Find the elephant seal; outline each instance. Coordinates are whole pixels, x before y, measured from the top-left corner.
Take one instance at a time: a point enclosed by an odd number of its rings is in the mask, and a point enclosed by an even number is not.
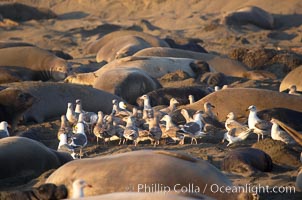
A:
[[[207,53],[201,53],[185,50],[177,49],[162,47],[153,47],[151,48],[147,48],[140,51],[139,51],[133,55],[136,56],[149,56],[168,57],[183,58],[187,58],[205,61],[206,62],[210,65],[211,69],[211,71],[224,73],[225,75],[239,77],[244,77],[244,72],[245,74],[248,70],[245,65],[235,60]]]
[[[124,192],[130,189],[134,192],[141,192],[149,187],[159,186],[164,187],[169,187],[173,190],[183,187],[188,187],[188,184],[191,184],[191,191],[196,189],[195,192],[219,199],[226,198],[235,199],[239,194],[231,193],[218,193],[211,192],[211,187],[204,188],[206,184],[209,186],[216,184],[216,186],[233,186],[230,180],[216,168],[206,161],[196,159],[188,155],[175,152],[161,151],[142,150],[101,157],[90,158],[79,160],[75,160],[64,165],[51,174],[46,181],[47,183],[62,184],[66,185],[72,195],[72,186],[71,188],[72,179],[82,179],[94,187],[85,189],[85,195],[90,196],[116,192]],[[203,189],[198,192],[198,188]]]
[[[107,114],[111,113],[112,109],[112,100],[117,99],[118,101],[122,101],[122,99],[115,95],[99,90],[86,86],[70,84],[66,83],[46,82],[30,82],[11,83],[3,86],[12,88],[16,88],[29,93],[36,97],[39,100],[33,104],[31,108],[24,113],[23,118],[25,122],[30,121],[34,121],[40,123],[44,121],[59,117],[66,112],[68,102],[75,102],[76,99],[82,99],[83,109],[96,112],[98,111],[102,111]]]
[[[137,31],[129,30],[123,30],[119,31],[116,31],[109,33],[105,35],[101,38],[100,39],[88,44],[86,48],[86,52],[89,54],[90,53],[97,53],[100,49],[102,47],[107,43],[120,37],[127,36],[134,36],[138,37],[142,39],[154,47],[169,47],[169,46],[165,41],[160,39],[155,36],[151,35],[147,33]]]
[[[138,51],[145,48],[151,47],[151,45],[142,38],[136,36],[130,35],[125,35],[127,36],[122,36],[114,39],[114,40],[109,41],[98,50],[96,57],[96,61],[99,62],[105,61],[110,62],[113,60],[129,56],[131,56]]]
[[[295,85],[297,90],[298,91],[302,91],[302,82],[301,78],[302,74],[302,66],[299,66],[288,73],[283,79],[280,85],[279,90],[281,92],[282,92],[288,89],[293,85]]]
[[[116,95],[126,100],[128,103],[133,104],[135,103],[137,98],[142,95],[149,92],[162,87],[160,83],[155,79],[150,76],[144,71],[139,69],[133,68],[113,68],[113,69],[105,71],[98,76],[93,85],[93,89],[94,88],[108,92]]]
[[[196,194],[191,194],[173,193],[169,192],[165,193],[147,192],[149,193],[143,192],[144,193],[134,192],[118,192],[114,193],[106,194],[103,195],[93,196],[81,198],[78,200],[109,200],[107,199],[114,200],[134,200],[132,199],[139,200],[155,200],[153,199],[160,200],[214,200],[214,199],[207,196]]]
[[[268,172],[272,171],[273,165],[273,164],[272,160],[270,156],[264,152],[258,149],[252,148],[238,148],[240,149],[235,149],[231,151],[226,155],[222,161],[221,165],[221,169],[224,171],[230,172],[238,174],[241,174],[245,176],[251,176],[260,171],[261,172]]]
[[[160,88],[153,91],[147,93],[146,95],[148,95],[150,100],[150,105],[153,107],[159,105],[167,105],[167,107],[170,103],[170,98],[175,98],[179,103],[179,105],[182,105],[189,104],[189,98],[188,100],[189,95],[193,95],[193,96],[196,101],[204,97],[209,94],[209,92],[197,86],[194,86],[190,87],[170,88]],[[137,99],[136,101],[138,105],[142,105],[140,99]]]
[[[45,200],[58,200],[66,198],[68,193],[67,189],[64,185],[56,186],[55,184],[51,184],[47,183],[49,184],[43,184],[37,187],[22,191],[18,190],[19,191],[1,191],[0,194],[0,199],[3,200],[30,200],[34,199]]]
[[[23,184],[32,179],[40,175],[47,170],[57,168],[69,161],[73,160],[70,155],[66,156],[67,153],[57,152],[48,148],[41,143],[27,138],[14,136],[10,137],[4,138],[0,140],[0,160],[1,164],[0,169],[0,186],[4,187],[7,186],[17,186],[13,179],[18,178],[22,183]],[[59,159],[59,155],[62,158],[65,153],[65,160]]]
[[[271,14],[260,8],[255,6],[246,6],[235,11],[227,13],[223,18],[223,23],[229,26],[233,26],[235,25],[239,26],[248,24],[252,24],[265,29],[273,29],[274,27],[274,18]]]
[[[35,78],[34,76],[35,72],[29,69],[22,67],[18,67],[10,66],[6,67],[4,66],[0,66],[0,84],[6,83],[17,82],[33,80]]]
[[[297,111],[302,112],[302,107],[301,103],[302,97],[274,91],[262,89],[250,88],[228,88],[210,94],[198,101],[193,104],[183,107],[187,109],[197,110],[202,109],[205,102],[209,102],[214,105],[213,112],[216,113],[219,121],[225,121],[225,118],[229,112],[234,112],[238,118],[247,117],[249,113],[245,110],[251,105],[255,105],[259,111],[266,109],[275,108],[279,107],[284,108],[291,109]]]
[[[51,79],[57,81],[64,80],[67,76],[71,68],[68,62],[63,59],[59,58],[45,50],[41,49],[37,47],[27,46],[23,47],[15,47],[0,49],[0,66],[4,66],[23,67],[33,71],[34,80],[40,80],[45,81]]]
[[[11,126],[10,133],[13,133],[14,129],[22,115],[33,105],[36,100],[36,98],[34,97],[29,93],[23,91],[19,89],[14,89],[8,88],[0,91],[0,121],[6,121]]]

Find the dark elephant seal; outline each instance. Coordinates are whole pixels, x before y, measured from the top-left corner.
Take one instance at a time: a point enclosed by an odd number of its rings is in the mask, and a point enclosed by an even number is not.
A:
[[[113,60],[129,56],[131,56],[138,51],[145,48],[151,47],[151,44],[150,44],[142,38],[136,36],[130,35],[125,35],[127,36],[122,36],[118,37],[113,40],[109,41],[98,50],[96,57],[96,61],[99,62],[105,61],[110,62]]]
[[[165,41],[160,39],[155,36],[151,35],[147,33],[137,31],[127,30],[122,30],[120,31],[115,31],[108,34],[107,34],[98,40],[95,41],[87,45],[86,50],[87,53],[97,53],[101,47],[103,47],[106,43],[116,39],[120,37],[127,36],[135,36],[141,38],[152,46],[155,47],[169,47],[169,46]]]
[[[58,158],[63,154],[67,153],[57,152],[48,148],[41,143],[27,138],[14,136],[5,138],[0,140],[0,163],[1,161],[0,170],[0,186],[16,186],[13,179],[16,178],[22,179],[23,184],[32,179],[38,176],[47,170],[57,168],[69,161],[73,160],[70,155],[64,160]]]
[[[99,74],[93,85],[94,88],[108,92],[116,95],[126,100],[128,103],[133,104],[135,103],[137,98],[142,95],[149,92],[162,87],[158,81],[150,76],[144,71],[139,69],[133,68],[113,68],[110,70],[104,71],[103,73]]]
[[[6,83],[17,82],[33,80],[36,78],[34,76],[35,72],[29,69],[22,67],[18,67],[10,66],[6,67],[4,66],[0,66],[0,84]]]
[[[245,110],[251,105],[255,105],[259,111],[266,109],[274,108],[279,107],[290,109],[297,111],[302,112],[302,105],[301,103],[302,97],[274,91],[262,89],[248,88],[228,88],[210,94],[198,101],[193,104],[183,107],[187,109],[197,110],[202,109],[205,102],[209,102],[214,105],[213,112],[218,114],[216,115],[220,121],[224,121],[226,116],[230,112],[234,112],[238,118],[244,117],[245,119],[248,115],[249,112]]]
[[[64,165],[51,174],[46,181],[48,183],[61,184],[65,184],[72,195],[71,180],[81,178],[94,187],[89,188],[85,188],[85,195],[89,196],[117,192],[125,192],[131,188],[135,192],[141,192],[141,186],[155,184],[161,184],[168,187],[177,189],[180,186],[187,186],[191,183],[191,188],[199,188],[203,190],[195,192],[219,199],[225,198],[232,199],[236,199],[238,193],[215,193],[211,192],[211,187],[204,188],[207,183],[209,187],[214,184],[221,186],[232,186],[231,181],[215,167],[206,161],[196,159],[187,155],[175,152],[142,150],[101,157],[91,158],[73,161]]]
[[[273,164],[272,160],[270,156],[264,152],[258,149],[252,148],[241,148],[230,151],[223,160],[221,165],[221,169],[228,172],[239,174],[241,174],[245,176],[250,176],[256,173],[261,172],[269,172],[273,169]]]
[[[295,85],[297,90],[298,91],[302,91],[302,82],[301,78],[302,74],[302,66],[299,66],[288,73],[283,79],[280,85],[279,90],[281,92],[282,92],[288,89],[293,85]]]
[[[64,80],[67,76],[71,68],[69,64],[66,60],[59,58],[45,50],[36,47],[28,46],[23,47],[15,47],[0,49],[0,66],[4,66],[23,67],[33,71],[34,80],[41,80],[45,81],[51,79],[57,81]]]
[[[112,109],[112,100],[116,99],[119,101],[123,100],[121,98],[115,95],[99,90],[86,86],[70,84],[66,83],[46,82],[24,82],[20,83],[12,83],[4,86],[12,88],[16,88],[29,93],[36,97],[39,100],[33,104],[33,106],[24,113],[24,121],[35,121],[39,123],[48,120],[58,117],[66,113],[67,107],[67,102],[75,102],[76,99],[81,99],[83,105],[83,109],[94,112],[101,111],[107,114],[111,113]]]
[[[66,187],[64,185],[56,186],[55,184],[51,184],[47,183],[49,184],[43,184],[37,187],[22,191],[18,190],[16,191],[1,191],[0,194],[0,199],[3,200],[31,200],[35,199],[44,200],[59,200],[67,197],[68,192]]]
[[[229,26],[233,26],[235,25],[239,26],[241,25],[252,24],[265,29],[273,29],[274,27],[274,18],[271,14],[264,10],[258,7],[254,6],[247,6],[234,11],[230,12],[226,14],[223,18],[223,23]]]
[[[19,89],[13,89],[9,88],[5,89],[1,88],[4,90],[0,90],[0,121],[6,121],[11,127],[11,133],[13,132],[18,122],[22,116],[34,103],[36,99],[35,97],[34,97],[29,93],[23,91]]]
[[[164,105],[168,105],[170,104],[170,100],[171,98],[175,98],[179,103],[179,105],[182,105],[189,104],[189,98],[188,100],[189,95],[193,95],[193,96],[196,102],[197,101],[202,98],[209,94],[209,92],[200,87],[196,86],[192,86],[192,87],[169,88],[162,88],[146,93],[149,97],[151,106]],[[136,101],[138,105],[141,105],[141,101],[142,100],[138,99]]]

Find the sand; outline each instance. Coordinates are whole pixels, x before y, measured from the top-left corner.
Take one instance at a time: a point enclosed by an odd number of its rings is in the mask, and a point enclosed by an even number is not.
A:
[[[194,0],[103,0],[50,0],[46,1],[26,0],[6,1],[6,3],[19,2],[30,6],[47,8],[57,14],[57,18],[23,21],[11,21],[7,19],[0,24],[0,40],[7,41],[28,42],[45,49],[60,50],[73,56],[74,66],[95,62],[95,55],[84,55],[86,45],[113,31],[126,29],[143,31],[161,38],[172,38],[180,43],[185,42],[189,39],[198,39],[198,44],[205,48],[208,52],[224,56],[229,55],[235,48],[267,48],[286,51],[294,50],[297,54],[301,53],[302,29],[302,1],[298,0],[248,0],[202,0],[198,1]],[[161,145],[156,149],[163,149],[179,151],[183,151],[199,158],[205,159],[219,168],[221,161],[229,150],[239,147],[249,147],[256,142],[256,137],[252,136],[248,140],[230,147],[220,143],[224,132],[218,132],[200,140],[198,145]],[[253,25],[246,25],[239,27],[228,27],[221,24],[224,15],[229,12],[248,5],[252,5],[260,7],[273,15],[275,22],[274,30],[265,30]],[[298,168],[285,168],[275,164],[273,171],[268,173],[263,173],[255,177],[245,177],[237,175],[228,175],[235,184],[260,184],[266,186],[293,186],[298,172]],[[288,71],[284,72],[283,67],[288,63],[269,63],[267,70],[276,74],[277,79],[273,80],[257,81],[242,79],[233,81],[230,87],[249,87],[264,88],[278,91],[279,84]],[[59,120],[45,123],[21,125],[16,130],[21,131],[33,128],[39,131],[40,141],[52,148],[56,149],[58,144],[56,134],[59,127]],[[143,149],[155,149],[149,144],[140,144],[136,149],[131,145],[120,146],[113,144],[106,146],[97,146],[95,141],[90,141],[88,146],[85,150],[85,156],[92,157]],[[260,199],[301,199],[301,193],[292,194],[270,193],[262,193]],[[188,79],[177,81],[172,81],[168,78],[161,81],[164,86],[178,86],[196,85],[195,80]],[[17,186],[18,190],[43,183],[43,176],[38,182],[35,180],[24,186]],[[298,66],[290,65],[291,69]]]

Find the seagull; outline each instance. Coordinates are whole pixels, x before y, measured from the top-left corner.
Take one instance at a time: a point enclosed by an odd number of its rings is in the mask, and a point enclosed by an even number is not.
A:
[[[194,114],[193,119],[193,121],[187,123],[182,126],[181,130],[185,132],[183,140],[186,138],[184,137],[190,137],[191,139],[191,143],[192,145],[194,140],[197,145],[197,139],[195,138],[199,138],[205,135],[205,133],[201,130],[203,130],[203,126],[204,126],[202,122],[202,113],[198,111]]]
[[[70,145],[75,148],[80,148],[80,159],[82,155],[82,150],[87,144],[87,137],[84,130],[83,113],[80,113],[78,122],[75,127],[75,132],[72,137]]]
[[[280,129],[279,125],[277,123],[273,117],[270,122],[273,124],[271,130],[271,136],[273,140],[278,140],[283,142],[287,144],[294,144],[296,143],[294,139],[284,131]]]
[[[211,125],[215,127],[222,128],[224,128],[223,124],[219,122],[215,114],[214,114],[212,109],[216,107],[209,102],[205,102],[204,105],[204,113],[202,115],[202,122],[203,122],[205,126]]]
[[[194,121],[194,120],[189,114],[187,109],[181,109],[181,113],[185,119],[186,123],[188,123]]]
[[[253,132],[257,134],[258,136],[258,143],[260,139],[260,135],[262,136],[262,140],[264,134],[269,132],[271,128],[271,124],[268,122],[260,119],[257,115],[257,111],[256,106],[252,105],[247,109],[251,112],[249,112],[248,121],[248,125],[249,129],[253,129]]]
[[[153,110],[150,103],[150,99],[148,95],[144,94],[146,95],[142,95],[142,96],[138,98],[142,100],[143,100],[143,119],[152,118],[154,114],[153,115]]]
[[[242,141],[246,139],[253,131],[253,130],[245,126],[240,126],[242,127],[232,128],[225,133],[222,142],[223,144],[226,139],[229,143],[226,145],[228,146],[234,143]]]
[[[137,141],[136,139],[138,138],[139,134],[138,129],[135,125],[135,120],[133,116],[129,116],[127,120],[127,123],[125,128],[124,133],[123,135],[126,140],[133,140],[134,142],[135,147],[137,145]]]
[[[120,102],[119,103],[117,99],[113,99],[112,102],[113,106],[112,111],[116,117],[121,117],[121,118],[129,116],[132,113],[126,110],[127,106],[126,106],[125,102],[122,101]]]
[[[162,128],[162,138],[166,138],[170,137],[173,141],[180,141],[180,144],[183,144],[183,140],[184,136],[180,133],[180,128],[173,123],[170,115],[166,115],[159,121],[165,121],[166,123],[166,127],[164,128]]]
[[[176,105],[180,103],[174,98],[171,98],[170,100],[169,107],[161,109],[160,112],[161,112],[165,114],[169,114],[176,110]]]
[[[158,117],[154,117],[154,118],[149,120],[148,122],[149,126],[149,132],[150,136],[154,141],[154,147],[156,147],[156,145],[159,145],[159,142],[162,136],[162,131],[159,125]]]
[[[76,105],[75,112],[76,116],[79,116],[80,113],[83,113],[83,122],[87,125],[89,133],[93,132],[92,127],[96,124],[98,119],[98,115],[96,113],[92,112],[88,112],[83,110],[82,107],[82,103],[80,99],[77,99],[76,101]]]
[[[301,94],[301,93],[297,91],[297,89],[296,85],[292,85],[289,87],[289,91],[288,94],[300,96]]]
[[[9,137],[10,136],[9,132],[7,128],[8,128],[8,123],[6,121],[2,121],[0,124],[0,139],[7,137]]]
[[[68,137],[66,133],[61,133],[59,136],[59,142],[60,140],[57,150],[58,151],[70,153],[73,158],[75,159],[75,156],[74,147],[72,147],[72,146],[68,144]]]
[[[73,104],[72,103],[68,103],[66,115],[66,117],[68,121],[71,125],[75,125],[77,123],[78,119],[75,112],[73,108]]]
[[[235,120],[235,114],[232,112],[230,112],[229,114],[228,112],[227,119],[225,122],[225,127],[227,130],[228,131],[229,131],[234,128],[237,128],[244,127],[246,126],[242,124]],[[248,128],[247,125],[246,127]]]
[[[193,104],[195,101],[194,96],[192,95],[190,95],[188,96],[189,104]]]
[[[93,132],[97,139],[97,145],[99,140],[99,139],[103,139],[102,134],[105,130],[104,115],[102,111],[99,111],[98,114],[98,120],[93,130]]]
[[[84,197],[84,188],[87,187],[92,187],[91,185],[87,184],[84,180],[80,179],[76,179],[78,180],[73,181],[72,187],[73,191],[72,199],[76,199]]]
[[[66,115],[61,115],[61,123],[60,128],[57,134],[58,139],[61,140],[59,139],[61,134],[65,134],[67,135],[67,139],[71,137],[72,133],[72,129],[69,124],[67,120]]]

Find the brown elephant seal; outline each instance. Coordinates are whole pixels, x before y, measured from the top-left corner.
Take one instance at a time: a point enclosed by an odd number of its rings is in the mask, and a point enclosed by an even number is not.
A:
[[[251,176],[259,172],[268,172],[272,171],[273,165],[273,163],[271,157],[263,151],[253,148],[239,148],[231,151],[227,153],[227,154],[222,161],[221,165],[221,169],[224,171],[230,172],[232,173],[241,174],[245,176]]]
[[[13,131],[21,117],[34,103],[36,99],[36,98],[31,95],[31,94],[18,89],[14,89],[8,88],[0,91],[0,121],[6,121],[11,127],[10,128],[11,134]]]
[[[70,84],[66,83],[46,82],[21,82],[19,83],[12,83],[4,86],[19,89],[29,93],[36,97],[39,100],[33,104],[31,108],[26,111],[23,116],[24,121],[35,121],[39,123],[48,120],[59,117],[66,112],[68,102],[75,102],[76,99],[81,99],[83,105],[83,109],[95,112],[102,111],[107,114],[111,113],[112,109],[112,100],[116,98],[119,102],[123,100],[117,96],[104,91],[99,90],[86,86]]]
[[[37,187],[35,187],[27,190],[7,191],[1,191],[0,194],[0,199],[3,200],[31,200],[35,199],[44,200],[59,200],[67,197],[68,192],[66,187],[63,185],[57,186],[54,184],[47,183],[49,184],[43,184]]]
[[[34,80],[40,80],[45,81],[51,79],[57,81],[64,80],[68,74],[71,69],[69,64],[66,60],[59,58],[45,50],[36,47],[28,46],[23,47],[15,47],[0,49],[0,66],[4,66],[23,67],[33,71]]]
[[[129,35],[125,35],[127,36],[122,36],[118,37],[113,40],[109,41],[98,50],[96,57],[96,61],[99,62],[105,61],[110,62],[113,60],[129,56],[131,56],[138,51],[145,48],[151,47],[151,44],[150,44],[142,38],[141,38],[137,36]]]
[[[230,12],[226,14],[223,18],[223,23],[229,26],[233,26],[235,25],[239,26],[249,24],[255,25],[261,28],[268,29],[273,29],[274,27],[274,18],[271,14],[264,10],[258,7],[254,6],[247,6],[234,11]]]
[[[302,107],[301,103],[302,97],[278,92],[269,90],[262,89],[248,88],[228,88],[210,94],[198,101],[193,104],[183,107],[187,109],[197,110],[202,109],[205,102],[209,102],[214,105],[213,112],[217,114],[219,121],[224,121],[226,116],[230,112],[234,112],[238,118],[244,117],[245,119],[248,115],[248,112],[245,110],[251,105],[255,105],[259,111],[266,109],[281,107],[297,111],[302,112]]]
[[[109,200],[107,199],[114,200],[134,200],[132,199],[139,200],[155,200],[153,199],[160,200],[214,200],[214,199],[204,195],[195,194],[191,194],[173,193],[172,192],[166,193],[162,193],[150,192],[146,193],[146,192],[141,193],[137,192],[118,192],[114,193],[106,194],[102,195],[79,198],[79,200]]]
[[[97,53],[100,49],[102,47],[107,43],[120,37],[127,36],[134,36],[138,37],[142,39],[154,47],[169,47],[169,46],[165,41],[160,39],[155,36],[151,35],[147,33],[137,31],[127,30],[122,30],[120,31],[116,31],[109,33],[105,35],[101,38],[87,45],[86,50],[87,53]]]
[[[12,137],[8,137],[0,140],[0,163],[1,161],[0,170],[0,186],[4,187],[11,186],[16,186],[17,182],[13,179],[19,178],[18,184],[23,184],[32,179],[40,175],[47,170],[57,168],[69,161],[73,160],[70,154],[65,160],[59,159],[58,155],[65,154],[61,152],[57,152],[48,148],[41,143],[27,138],[14,136]]]
[[[162,87],[160,83],[155,79],[150,76],[144,71],[139,69],[133,68],[113,68],[110,70],[104,71],[103,73],[99,74],[93,85],[93,89],[94,88],[108,92],[116,95],[124,99],[131,104],[135,104],[137,98],[142,95],[149,92]]]
[[[218,199],[226,198],[231,199],[237,199],[238,193],[221,193],[216,191],[217,186],[233,186],[230,180],[216,168],[206,161],[196,159],[188,155],[175,152],[142,150],[101,157],[90,158],[79,160],[75,160],[64,165],[51,174],[46,181],[47,183],[62,184],[66,185],[71,195],[73,191],[71,185],[73,179],[82,179],[94,187],[89,188],[85,188],[85,195],[90,196],[116,192],[122,192],[129,191],[129,187],[134,192],[143,192],[149,188],[156,187],[161,191],[170,187],[171,191],[187,187],[191,184],[191,192],[203,194]],[[205,185],[210,186],[205,188]],[[199,192],[198,188],[202,189]]]
[[[280,85],[279,90],[280,92],[284,91],[288,89],[293,85],[295,85],[297,90],[298,91],[302,91],[302,82],[301,78],[302,74],[302,66],[299,66],[288,73],[283,79]]]

